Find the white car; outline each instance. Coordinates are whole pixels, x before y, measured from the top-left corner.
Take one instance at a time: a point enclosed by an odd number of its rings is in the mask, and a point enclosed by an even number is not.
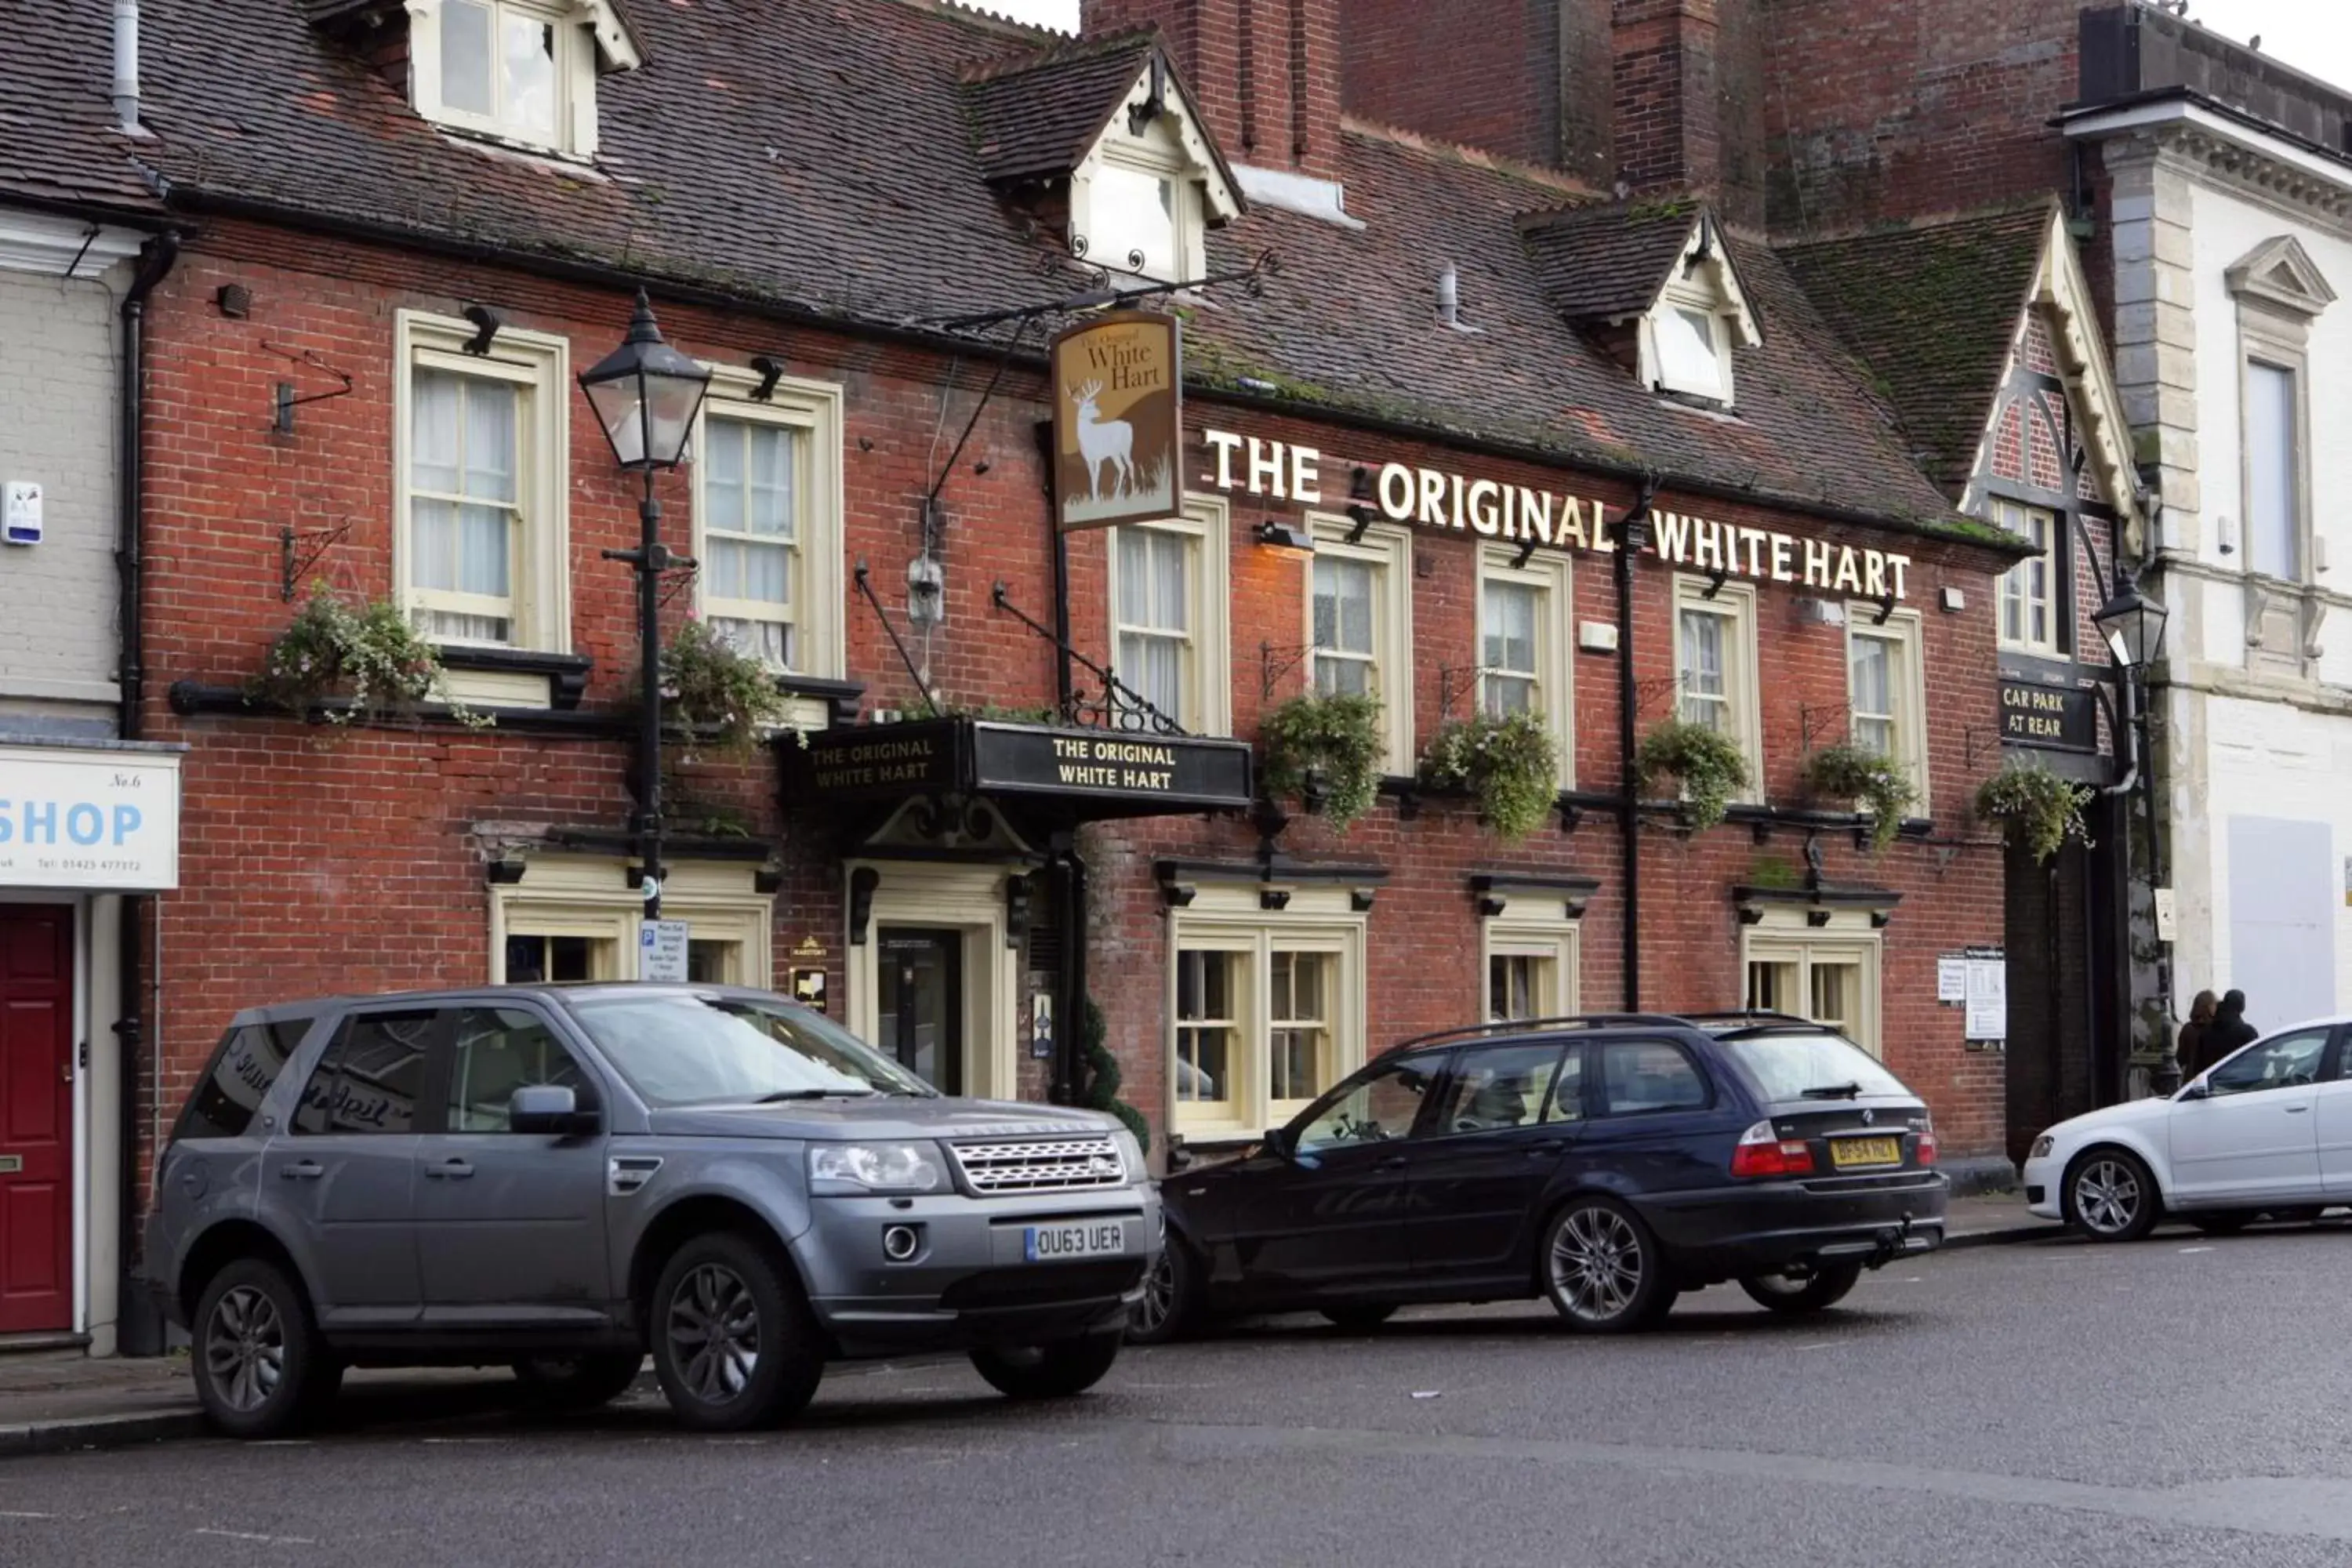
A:
[[[2258,1215],[2314,1218],[2326,1206],[2352,1204],[2352,1018],[2299,1024],[2249,1045],[2187,1084],[2175,1096],[2120,1103],[2059,1123],[2036,1139],[2022,1171],[2029,1209],[2039,1216],[2065,1220],[2096,1241],[2138,1239],[2168,1212],[2216,1234],[2239,1229]]]

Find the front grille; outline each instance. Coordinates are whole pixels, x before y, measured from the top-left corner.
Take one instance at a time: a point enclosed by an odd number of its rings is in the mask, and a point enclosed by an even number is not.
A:
[[[950,1143],[950,1148],[971,1187],[982,1195],[996,1195],[1066,1192],[1122,1186],[1128,1178],[1118,1150],[1109,1136],[1061,1140]]]

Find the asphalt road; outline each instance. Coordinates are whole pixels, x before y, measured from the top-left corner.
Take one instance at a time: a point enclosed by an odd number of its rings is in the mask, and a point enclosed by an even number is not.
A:
[[[1050,1408],[1009,1405],[957,1361],[837,1374],[797,1428],[751,1439],[680,1435],[645,1392],[613,1410],[558,1423],[516,1415],[500,1384],[352,1400],[334,1429],[300,1444],[244,1447],[216,1442],[0,1463],[0,1565],[688,1565],[1346,1564],[1870,1568],[2344,1567],[2352,1548],[2352,1225],[2210,1241],[2171,1234],[2129,1249],[2059,1243],[1949,1253],[1871,1276],[1841,1312],[1801,1325],[1771,1321],[1728,1289],[1685,1298],[1664,1331],[1621,1341],[1570,1340],[1533,1306],[1407,1314],[1371,1335],[1288,1319],[1208,1342],[1129,1353],[1095,1394]]]

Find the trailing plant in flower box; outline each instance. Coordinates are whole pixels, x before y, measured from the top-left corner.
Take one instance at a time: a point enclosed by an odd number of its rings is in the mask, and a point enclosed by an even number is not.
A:
[[[1379,700],[1367,696],[1310,693],[1289,700],[1265,715],[1260,729],[1264,791],[1270,799],[1291,795],[1310,802],[1336,827],[1344,829],[1369,812],[1377,794],[1384,749]]]
[[[339,725],[412,715],[437,694],[453,718],[472,729],[488,728],[495,720],[449,697],[443,688],[444,670],[438,652],[390,598],[350,603],[320,582],[268,649],[260,673],[247,683],[247,699],[306,716],[318,705],[327,721]]]
[[[2061,779],[2038,762],[2010,762],[1979,786],[1974,805],[1979,816],[2001,826],[2011,841],[2024,846],[2037,862],[2047,862],[2070,838],[2087,845],[2090,841],[2082,809],[2095,797],[2093,789]]]
[[[738,754],[752,751],[773,731],[788,728],[793,705],[764,662],[743,653],[698,618],[686,621],[661,653],[659,668],[667,718],[719,751]],[[795,728],[793,731],[804,745],[806,737]]]
[[[1523,712],[1497,718],[1483,714],[1442,727],[1421,758],[1421,777],[1433,788],[1466,788],[1477,802],[1490,830],[1506,840],[1521,840],[1539,827],[1559,799],[1559,754],[1553,737],[1538,715]]]
[[[1820,797],[1850,803],[1871,816],[1873,852],[1881,852],[1896,838],[1905,814],[1917,795],[1906,772],[1894,759],[1872,748],[1847,742],[1824,747],[1807,758],[1804,770],[1805,784]]]
[[[1707,727],[1679,720],[1668,720],[1654,727],[1643,738],[1636,754],[1636,769],[1645,789],[1669,778],[1676,782],[1684,801],[1688,823],[1693,832],[1702,832],[1722,822],[1732,796],[1750,784],[1751,776],[1746,756],[1733,739]]]

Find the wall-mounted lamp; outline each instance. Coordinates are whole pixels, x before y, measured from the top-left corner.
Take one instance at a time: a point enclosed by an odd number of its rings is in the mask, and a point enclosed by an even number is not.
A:
[[[1289,889],[1265,889],[1260,892],[1261,910],[1276,911],[1286,909],[1292,900],[1292,893]]]
[[[1300,558],[1311,557],[1315,552],[1315,544],[1311,533],[1298,526],[1270,518],[1261,521],[1255,531],[1254,537],[1259,545],[1277,553]]]
[[[487,862],[485,866],[486,879],[488,884],[501,886],[519,884],[523,879],[527,864],[520,857],[507,856]]]
[[[1875,600],[1879,607],[1877,615],[1874,618],[1874,625],[1885,626],[1890,618],[1896,606],[1897,601],[1895,594],[1889,593]]]
[[[476,333],[462,345],[464,353],[478,357],[486,356],[503,324],[502,318],[495,310],[482,304],[467,304],[459,312],[477,328]]]
[[[767,355],[752,356],[749,363],[751,369],[759,374],[761,379],[750,394],[751,399],[764,403],[772,400],[777,385],[784,371],[784,366],[780,358]]]
[[[1729,574],[1727,568],[1719,566],[1709,574],[1708,584],[1702,592],[1702,597],[1710,600],[1715,599],[1725,586]]]
[[[1355,465],[1351,471],[1349,506],[1346,510],[1353,524],[1347,540],[1350,544],[1359,543],[1376,514],[1371,503],[1377,499],[1370,469],[1363,465]]]
[[[1162,888],[1163,903],[1169,907],[1175,908],[1188,907],[1193,902],[1198,889],[1191,884],[1176,883],[1163,883]]]

